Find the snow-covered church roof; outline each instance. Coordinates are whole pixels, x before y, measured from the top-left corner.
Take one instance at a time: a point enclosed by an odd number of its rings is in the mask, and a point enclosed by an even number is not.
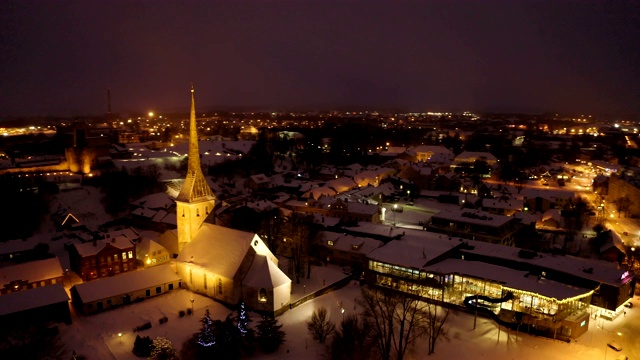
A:
[[[256,288],[276,288],[280,286],[291,282],[287,275],[282,272],[275,263],[269,260],[266,256],[260,255],[256,255],[247,274],[242,282],[244,285]]]
[[[260,255],[267,256],[277,265],[277,259],[263,242],[257,234],[224,227],[207,223],[203,223],[193,240],[185,245],[178,257],[177,261],[193,264],[202,268],[231,279],[234,277],[247,253],[251,249]]]

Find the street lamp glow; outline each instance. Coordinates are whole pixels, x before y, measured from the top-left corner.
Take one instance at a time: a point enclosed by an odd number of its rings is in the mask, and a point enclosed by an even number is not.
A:
[[[153,112],[149,112],[148,115],[149,117],[153,117],[154,115],[154,113]]]

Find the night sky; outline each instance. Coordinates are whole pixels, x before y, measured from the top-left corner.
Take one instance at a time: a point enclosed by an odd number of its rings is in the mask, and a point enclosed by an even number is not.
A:
[[[640,1],[615,0],[587,1],[479,1],[373,1],[333,1],[329,0],[285,1],[17,1],[1,0],[0,5],[0,116],[103,114],[106,110],[106,89],[111,87],[113,112],[188,111],[190,81],[195,83],[199,110],[239,108],[254,110],[290,109],[294,110],[371,109],[531,112],[572,112],[596,114],[640,114]]]

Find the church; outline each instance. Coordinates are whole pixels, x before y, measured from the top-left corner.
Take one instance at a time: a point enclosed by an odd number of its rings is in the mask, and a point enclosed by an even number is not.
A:
[[[217,200],[205,179],[201,167],[196,123],[194,91],[192,87],[189,133],[188,173],[176,201],[178,255],[176,265],[176,271],[188,289],[232,306],[242,301],[252,310],[277,315],[285,311],[290,303],[291,281],[278,267],[278,260],[258,235],[228,228],[206,222],[205,219],[213,219],[212,213]]]

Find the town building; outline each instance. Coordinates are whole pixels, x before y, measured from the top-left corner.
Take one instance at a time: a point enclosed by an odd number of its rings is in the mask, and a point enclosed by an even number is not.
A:
[[[623,313],[625,306],[632,299],[635,285],[635,275],[624,269],[620,269],[614,264],[596,260],[536,253],[514,247],[456,238],[444,238],[439,234],[412,232],[401,239],[392,241],[370,253],[365,279],[370,284],[422,297],[428,301],[447,304],[487,315],[500,324],[520,331],[565,340],[574,339],[587,331],[591,316],[597,316],[612,319]]]
[[[27,262],[0,268],[0,295],[4,295],[29,289],[33,289],[50,285],[61,284],[63,280],[64,274],[59,259],[56,257],[47,259]]]
[[[272,314],[284,313],[290,303],[291,281],[278,267],[278,260],[258,235],[246,232],[223,227],[205,221],[214,210],[216,199],[205,179],[201,168],[196,124],[194,91],[191,89],[191,102],[189,152],[187,176],[176,199],[177,209],[177,240],[179,253],[176,264],[178,276],[183,279],[187,288],[229,305],[234,306],[242,300],[251,310]]]
[[[137,267],[136,258],[136,247],[129,237],[122,235],[79,244],[75,243],[71,245],[67,248],[69,254],[70,268],[85,281],[89,281],[98,278],[112,276],[124,272],[135,271]]]
[[[469,209],[462,209],[456,210],[446,209],[434,215],[426,221],[425,226],[426,230],[446,234],[450,236],[506,245],[513,245],[518,222],[516,218],[502,215],[492,214],[487,212]]]

